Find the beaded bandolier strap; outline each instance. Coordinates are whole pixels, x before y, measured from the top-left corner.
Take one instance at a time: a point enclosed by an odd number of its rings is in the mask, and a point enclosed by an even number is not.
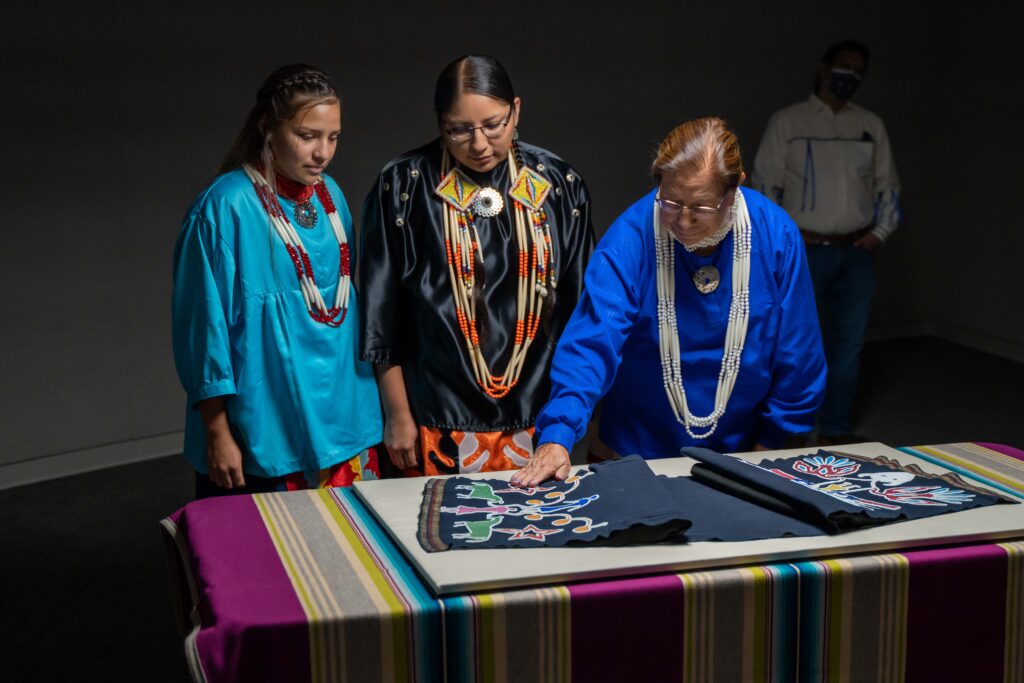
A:
[[[242,168],[253,185],[274,230],[282,241],[293,264],[307,310],[311,318],[319,323],[338,328],[344,321],[348,307],[350,284],[350,252],[343,224],[324,181],[320,179],[313,188],[325,210],[339,246],[339,278],[333,307],[327,306],[315,281],[313,268],[309,257],[298,235],[281,206],[276,194],[261,173],[247,163]]]
[[[518,384],[528,350],[537,333],[544,298],[556,287],[550,229],[543,203],[551,189],[550,182],[524,165],[518,164],[510,148],[508,159],[510,177],[515,178],[508,194],[513,203],[518,250],[518,279],[515,336],[508,364],[501,375],[492,374],[481,349],[478,335],[476,303],[473,296],[478,258],[482,269],[483,261],[474,210],[474,201],[481,193],[494,190],[479,187],[457,168],[451,167],[447,149],[443,153],[440,182],[434,191],[446,204],[444,212],[445,248],[457,320],[466,345],[477,384],[490,398],[501,399]]]

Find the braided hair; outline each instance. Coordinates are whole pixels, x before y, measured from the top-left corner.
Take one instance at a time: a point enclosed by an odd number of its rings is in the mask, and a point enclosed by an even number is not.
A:
[[[321,104],[331,104],[340,102],[338,91],[325,72],[306,64],[291,64],[279,68],[269,75],[257,93],[256,102],[250,111],[240,132],[221,165],[220,173],[225,173],[247,163],[261,166],[268,173],[272,173],[273,157],[268,135],[305,108]],[[272,186],[274,180],[267,178]]]

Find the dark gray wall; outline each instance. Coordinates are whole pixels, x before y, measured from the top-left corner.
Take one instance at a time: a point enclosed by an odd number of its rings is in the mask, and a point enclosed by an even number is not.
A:
[[[1019,346],[1024,339],[1024,223],[1021,219],[1020,201],[1024,187],[1024,170],[1020,162],[1024,144],[1019,83],[1024,62],[1018,40],[1023,5],[981,3],[969,12],[946,16],[942,32],[947,42],[941,64],[945,79],[934,105],[943,133],[937,190],[933,198],[938,217],[937,229],[922,225],[919,240],[927,245],[928,267],[919,272],[920,287],[927,292],[927,317]]]
[[[493,4],[365,2],[147,3],[106,0],[72,8],[28,8],[7,16],[0,37],[6,76],[2,126],[5,155],[0,223],[7,238],[0,255],[2,393],[0,397],[0,465],[77,449],[177,431],[182,425],[183,397],[172,366],[169,321],[170,259],[179,221],[194,196],[212,176],[266,72],[283,63],[305,60],[331,71],[344,94],[344,134],[332,168],[355,214],[380,165],[435,135],[431,99],[435,74],[452,58],[471,51],[493,54],[505,63],[523,100],[522,133],[526,140],[556,151],[575,165],[592,188],[598,232],[648,186],[646,170],[656,143],[674,124],[691,117],[717,113],[733,123],[750,162],[770,112],[805,96],[820,53],[830,41],[856,35],[874,49],[871,69],[857,101],[884,116],[904,186],[907,223],[880,255],[876,324],[918,323],[934,318],[1024,344],[1019,270],[1021,236],[1009,209],[1021,175],[1005,143],[1021,143],[1019,130],[1005,131],[999,103],[1018,74],[1007,60],[1014,21],[994,10],[980,10],[965,20],[945,9],[923,14],[895,3],[863,2],[831,15],[818,2],[765,3],[744,12],[722,3],[521,2]]]

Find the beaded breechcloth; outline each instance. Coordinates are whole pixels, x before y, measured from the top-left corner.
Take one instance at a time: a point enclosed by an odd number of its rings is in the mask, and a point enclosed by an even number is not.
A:
[[[433,476],[465,473],[515,470],[524,466],[532,456],[534,428],[493,432],[472,432],[419,426],[419,459],[423,467],[422,471],[416,469],[404,471],[405,476]]]

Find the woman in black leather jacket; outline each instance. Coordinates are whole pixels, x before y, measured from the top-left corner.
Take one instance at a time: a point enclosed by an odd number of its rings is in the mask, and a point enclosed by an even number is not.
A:
[[[362,332],[361,357],[374,364],[385,413],[385,443],[392,463],[409,475],[505,470],[523,467],[533,452],[533,421],[550,393],[548,374],[555,344],[579,297],[585,266],[594,244],[587,185],[573,168],[549,151],[518,141],[520,102],[503,67],[494,58],[469,55],[448,64],[438,79],[434,101],[441,137],[386,164],[364,205],[359,269]]]

